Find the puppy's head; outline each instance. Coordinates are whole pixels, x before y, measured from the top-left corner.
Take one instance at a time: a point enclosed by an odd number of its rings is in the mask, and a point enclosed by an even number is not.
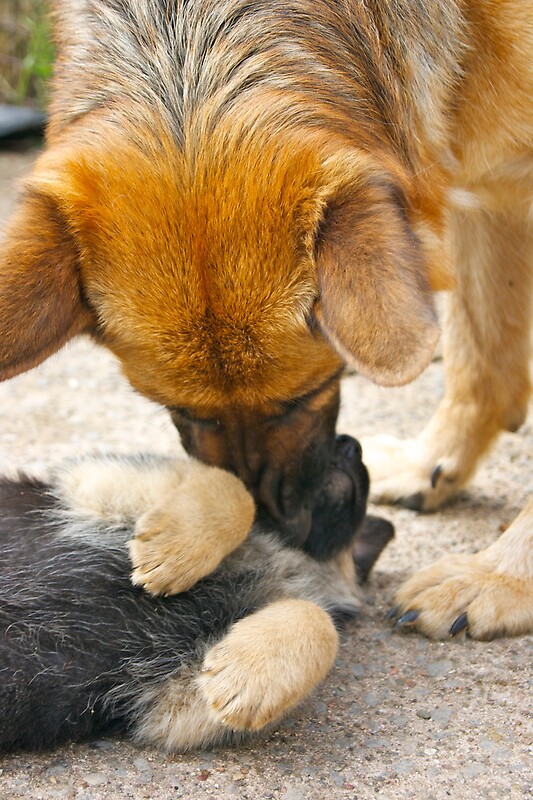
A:
[[[429,361],[437,333],[422,251],[409,219],[409,205],[398,177],[368,156],[332,142],[232,140],[229,134],[181,150],[163,133],[148,129],[129,138],[127,129],[112,126],[101,131],[77,130],[74,143],[62,142],[41,157],[0,249],[0,376],[9,377],[36,365],[79,332],[86,331],[117,354],[128,380],[142,393],[169,408],[187,451],[200,459],[237,473],[293,543],[303,543],[309,535],[316,498],[334,451],[340,372],[346,360],[378,382],[393,384],[412,379]]]
[[[329,560],[343,550],[353,545],[357,533],[365,516],[369,489],[369,479],[368,472],[362,460],[362,452],[359,443],[349,435],[336,436],[335,446],[321,487],[317,495],[312,517],[311,531],[304,545],[304,550],[318,560]]]
[[[375,562],[394,534],[393,525],[385,519],[366,515],[369,481],[368,473],[362,459],[361,447],[355,439],[346,435],[336,436],[335,445],[325,478],[317,496],[312,518],[311,530],[303,549],[319,561],[328,561],[337,558],[338,565],[347,578],[352,579],[355,566],[355,576],[360,584],[366,581]]]

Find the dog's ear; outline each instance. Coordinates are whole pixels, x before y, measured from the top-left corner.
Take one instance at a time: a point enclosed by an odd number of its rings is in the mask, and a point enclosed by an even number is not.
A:
[[[327,206],[316,240],[316,255],[319,296],[316,306],[315,315],[322,332],[345,361],[376,382],[385,385],[400,385],[416,377],[430,361],[439,333],[432,297],[418,242],[409,225],[398,193],[384,181],[377,179],[362,181]]]
[[[0,380],[10,378],[37,365],[63,346],[74,335],[90,328],[93,323],[92,316],[83,301],[79,283],[79,259],[75,241],[60,210],[54,200],[38,191],[29,188],[8,224],[5,238],[0,240]]]

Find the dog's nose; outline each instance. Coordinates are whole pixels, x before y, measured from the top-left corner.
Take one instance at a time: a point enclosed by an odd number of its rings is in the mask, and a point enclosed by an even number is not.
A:
[[[362,456],[362,448],[358,441],[349,435],[340,435],[336,437],[336,452],[345,458],[350,464],[357,460],[361,460]]]

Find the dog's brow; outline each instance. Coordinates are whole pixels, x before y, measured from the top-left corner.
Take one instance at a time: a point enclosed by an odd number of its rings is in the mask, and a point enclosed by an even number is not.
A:
[[[316,396],[322,393],[338,380],[343,371],[344,367],[342,367],[318,386],[305,393],[286,401],[281,401],[280,404],[284,410],[279,414],[272,417],[272,419],[280,418],[290,413],[294,410],[306,404]]]
[[[195,415],[185,408],[177,406],[172,406],[167,409],[172,413],[176,414],[188,422],[209,428],[221,428],[221,423],[219,419],[215,417],[202,418]]]

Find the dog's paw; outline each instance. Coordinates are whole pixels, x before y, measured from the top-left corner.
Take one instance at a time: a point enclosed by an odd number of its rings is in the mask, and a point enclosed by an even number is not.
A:
[[[199,683],[215,715],[227,726],[235,730],[257,731],[280,717],[299,702],[324,678],[334,661],[338,645],[338,636],[329,615],[315,604],[302,600],[281,600],[235,623],[223,640],[212,648],[206,655]]]
[[[448,556],[420,571],[402,585],[395,598],[395,608],[389,613],[398,628],[413,628],[432,639],[445,639],[466,631],[470,637],[481,640],[488,640],[501,636],[519,635],[533,631],[533,580],[528,577],[519,577],[499,572],[484,556],[485,551],[474,555],[456,555]]]
[[[203,474],[183,483],[177,496],[161,508],[148,511],[139,518],[135,527],[135,534],[128,544],[133,569],[131,579],[134,584],[144,587],[149,593],[166,595],[179,593],[189,589],[218,566],[223,559],[244,541],[252,525],[255,513],[253,500],[241,482],[229,473],[212,469],[207,480]]]
[[[463,474],[456,460],[449,457],[437,459],[431,456],[423,443],[418,439],[400,440],[388,435],[380,435],[362,440],[364,461],[369,471],[371,480],[371,500],[376,503],[397,503],[413,510],[422,511],[435,510],[455,494],[464,485],[468,476]]]

